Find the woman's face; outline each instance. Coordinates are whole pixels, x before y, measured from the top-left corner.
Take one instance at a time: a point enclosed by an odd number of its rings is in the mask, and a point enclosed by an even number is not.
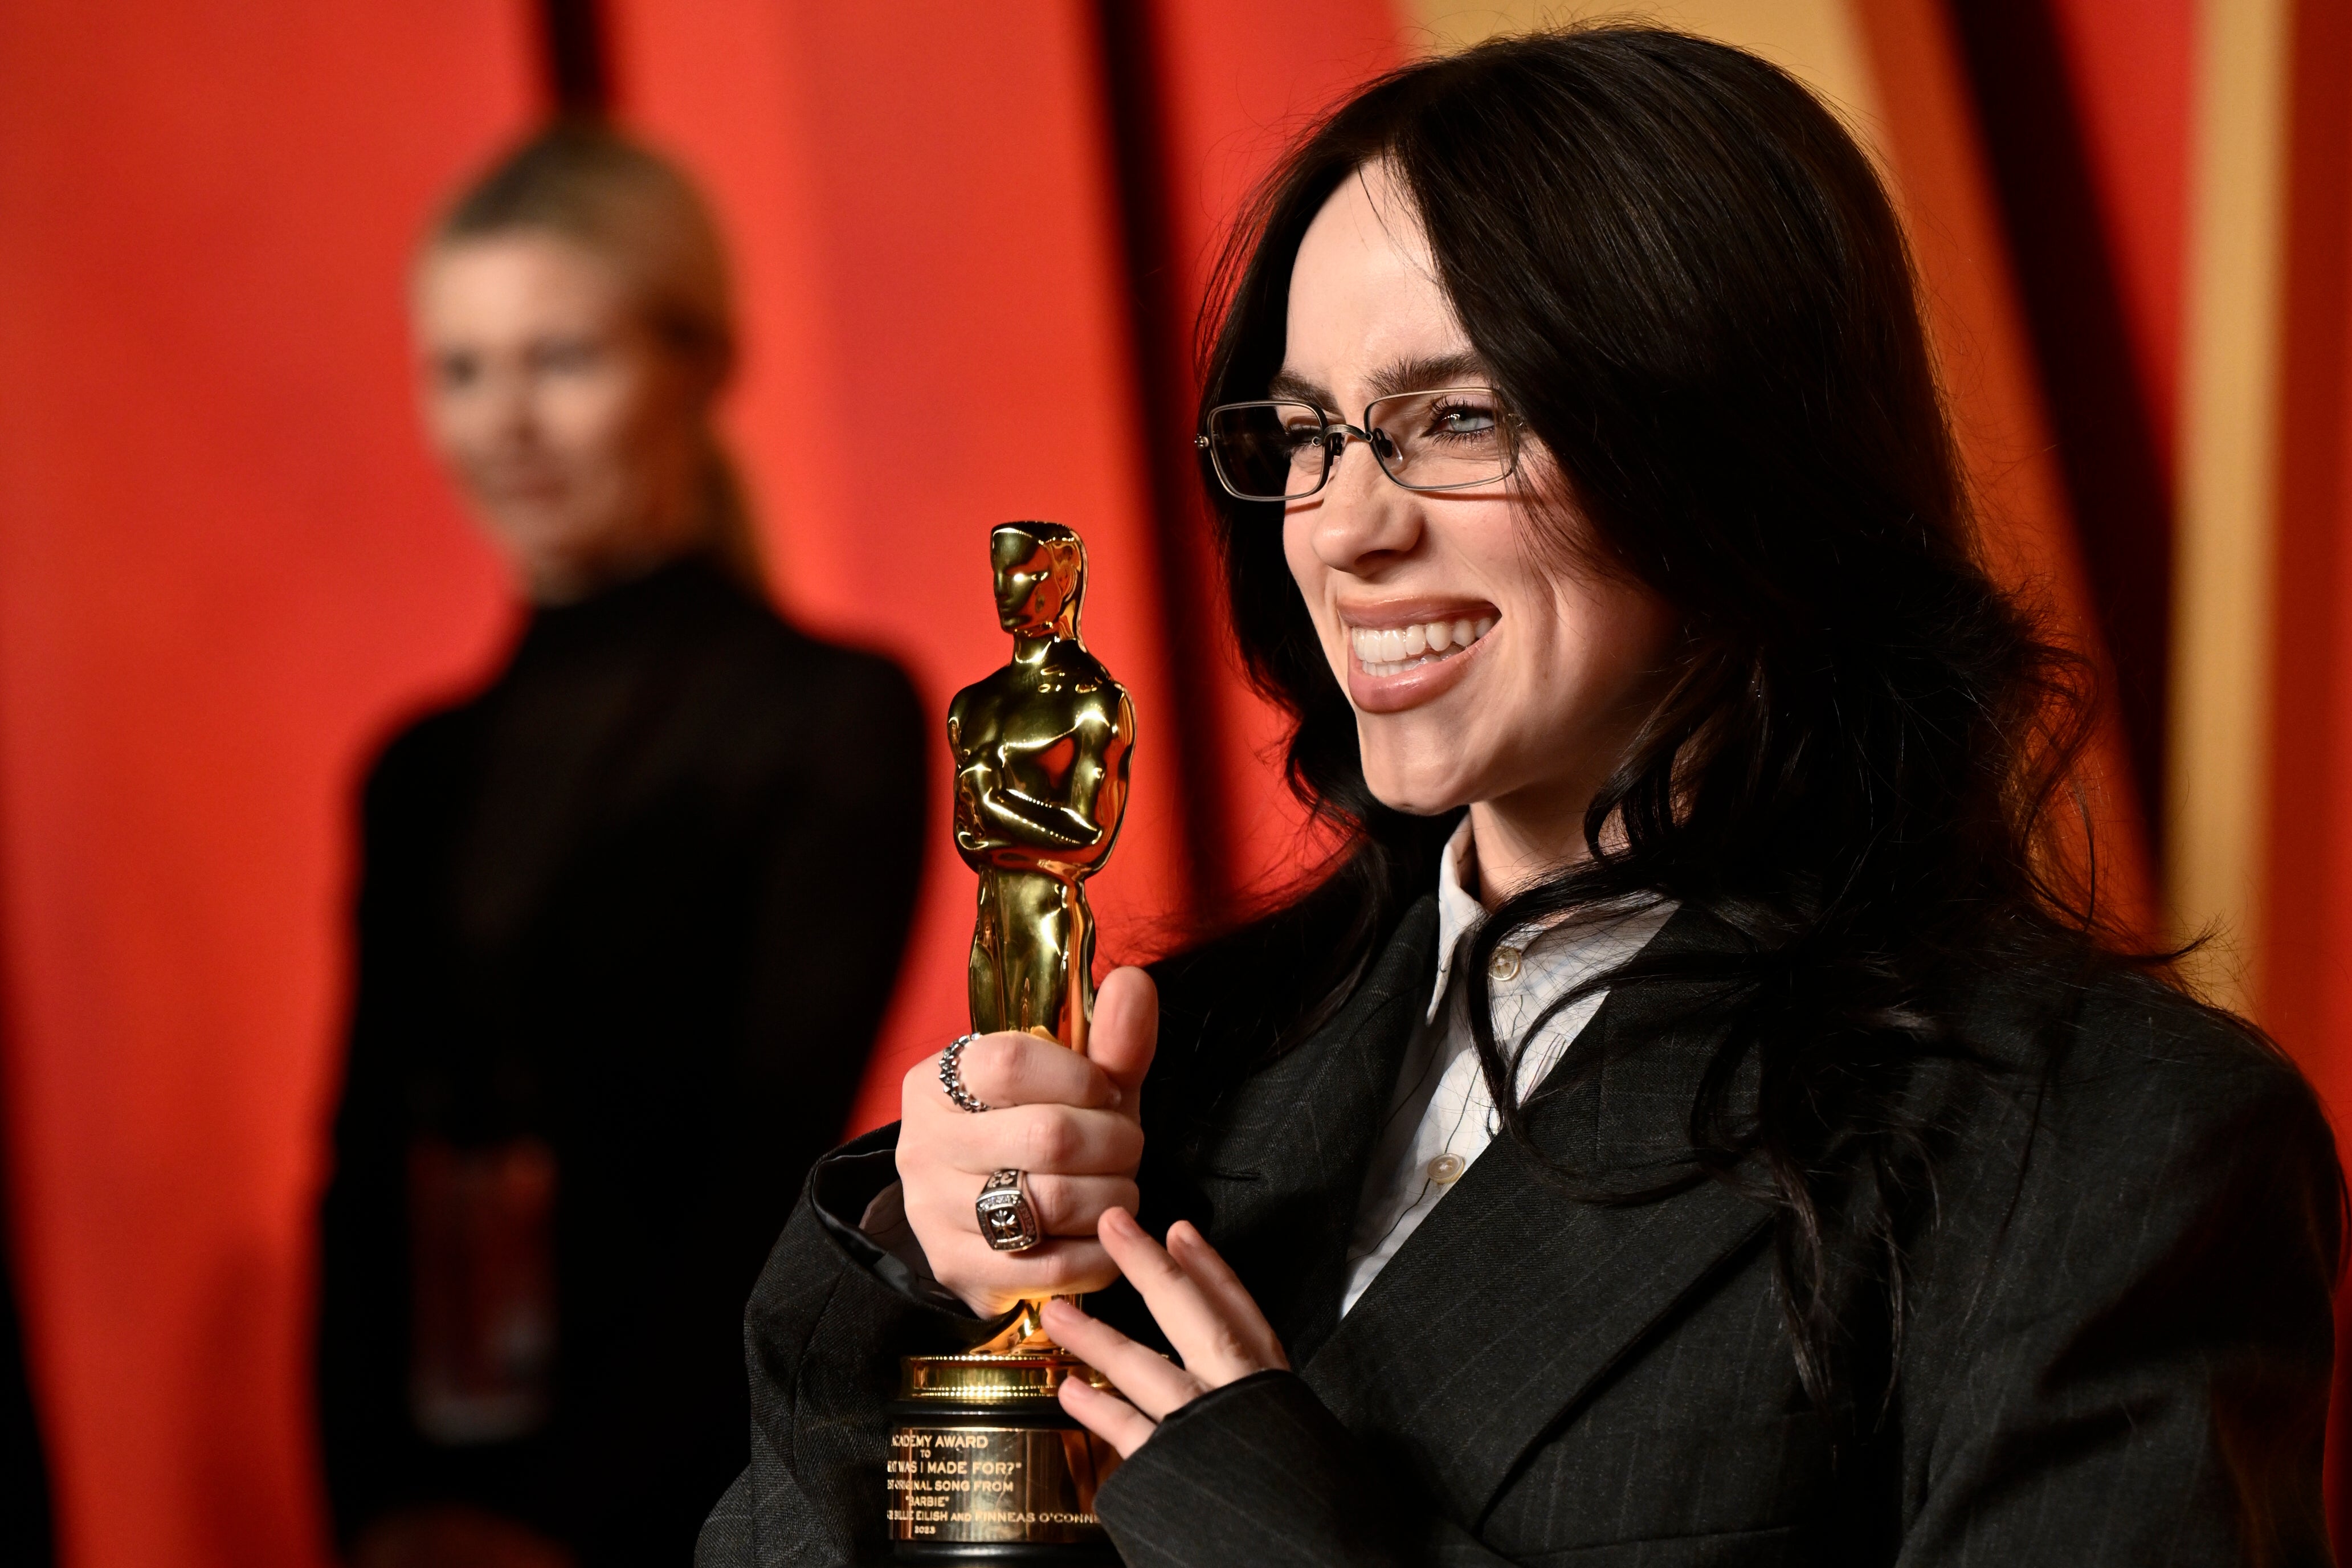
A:
[[[634,574],[686,546],[696,525],[709,383],[644,321],[621,277],[594,254],[561,237],[526,231],[451,242],[428,254],[415,295],[425,420],[433,443],[533,598],[560,603]]]
[[[1570,855],[1578,821],[1655,700],[1674,621],[1664,603],[1638,583],[1539,551],[1508,484],[1433,494],[1405,490],[1384,475],[1363,443],[1351,441],[1321,492],[1286,510],[1285,551],[1329,662],[1356,710],[1365,776],[1374,795],[1391,808],[1424,816],[1478,802],[1559,826]],[[1493,384],[1442,290],[1417,215],[1382,165],[1344,182],[1316,217],[1298,250],[1289,291],[1286,359],[1272,395],[1318,402],[1330,416],[1357,423],[1370,400],[1391,393]],[[1545,453],[1522,442],[1517,480],[1540,489],[1558,480]]]

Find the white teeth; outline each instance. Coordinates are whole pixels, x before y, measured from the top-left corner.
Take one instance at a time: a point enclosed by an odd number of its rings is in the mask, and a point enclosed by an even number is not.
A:
[[[1402,628],[1353,628],[1350,633],[1351,649],[1367,673],[1375,677],[1392,675],[1435,658],[1448,657],[1484,637],[1496,625],[1496,617],[1490,616],[1412,625]]]

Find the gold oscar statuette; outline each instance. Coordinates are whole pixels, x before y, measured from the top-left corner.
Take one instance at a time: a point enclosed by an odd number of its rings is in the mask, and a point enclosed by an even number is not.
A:
[[[1059,523],[1003,523],[989,537],[999,623],[1014,641],[1011,661],[955,696],[947,724],[955,769],[953,829],[959,853],[978,875],[977,919],[969,962],[971,1032],[1027,1031],[1085,1053],[1094,999],[1091,971],[1095,930],[1083,883],[1108,859],[1125,808],[1135,721],[1129,697],[1082,642],[1078,626],[1087,561],[1080,537]],[[898,1562],[1109,1564],[1118,1561],[1093,1509],[1097,1489],[1118,1461],[1114,1451],[1064,1415],[1055,1391],[1070,1377],[1103,1380],[1045,1334],[1034,1300],[997,1336],[970,1353],[903,1357],[887,1469],[887,1531]]]

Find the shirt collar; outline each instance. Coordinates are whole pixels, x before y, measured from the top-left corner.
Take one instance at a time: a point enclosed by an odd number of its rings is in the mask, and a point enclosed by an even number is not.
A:
[[[1462,942],[1484,920],[1483,905],[1465,889],[1462,866],[1472,847],[1471,824],[1466,813],[1441,852],[1437,889],[1439,923],[1437,971],[1425,1020],[1433,1023],[1443,1008],[1455,957]]]
[[[1556,970],[1569,981],[1580,981],[1597,968],[1610,969],[1638,953],[1677,908],[1676,900],[1660,898],[1596,922],[1569,921],[1544,931],[1525,931],[1517,945],[1544,950],[1547,973]],[[1465,886],[1465,865],[1473,850],[1471,826],[1466,813],[1441,853],[1438,876],[1438,963],[1424,1022],[1434,1025],[1444,1006],[1456,958],[1464,942],[1486,919],[1483,906]],[[1559,942],[1572,937],[1564,949]]]

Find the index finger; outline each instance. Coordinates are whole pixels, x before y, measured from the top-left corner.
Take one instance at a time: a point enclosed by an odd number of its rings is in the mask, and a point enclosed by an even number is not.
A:
[[[1114,1206],[1104,1211],[1097,1224],[1097,1239],[1143,1300],[1186,1369],[1214,1387],[1263,1369],[1265,1364],[1251,1343],[1252,1331],[1265,1321],[1244,1292],[1241,1300],[1250,1321],[1234,1321],[1227,1303],[1212,1295],[1126,1211]]]
[[[1005,1032],[983,1036],[963,1049],[957,1063],[958,1075],[967,1091],[992,1109],[1036,1104],[1057,1104],[1087,1109],[1115,1107],[1122,1101],[1121,1089],[1099,1065],[1052,1041],[1024,1033]]]

